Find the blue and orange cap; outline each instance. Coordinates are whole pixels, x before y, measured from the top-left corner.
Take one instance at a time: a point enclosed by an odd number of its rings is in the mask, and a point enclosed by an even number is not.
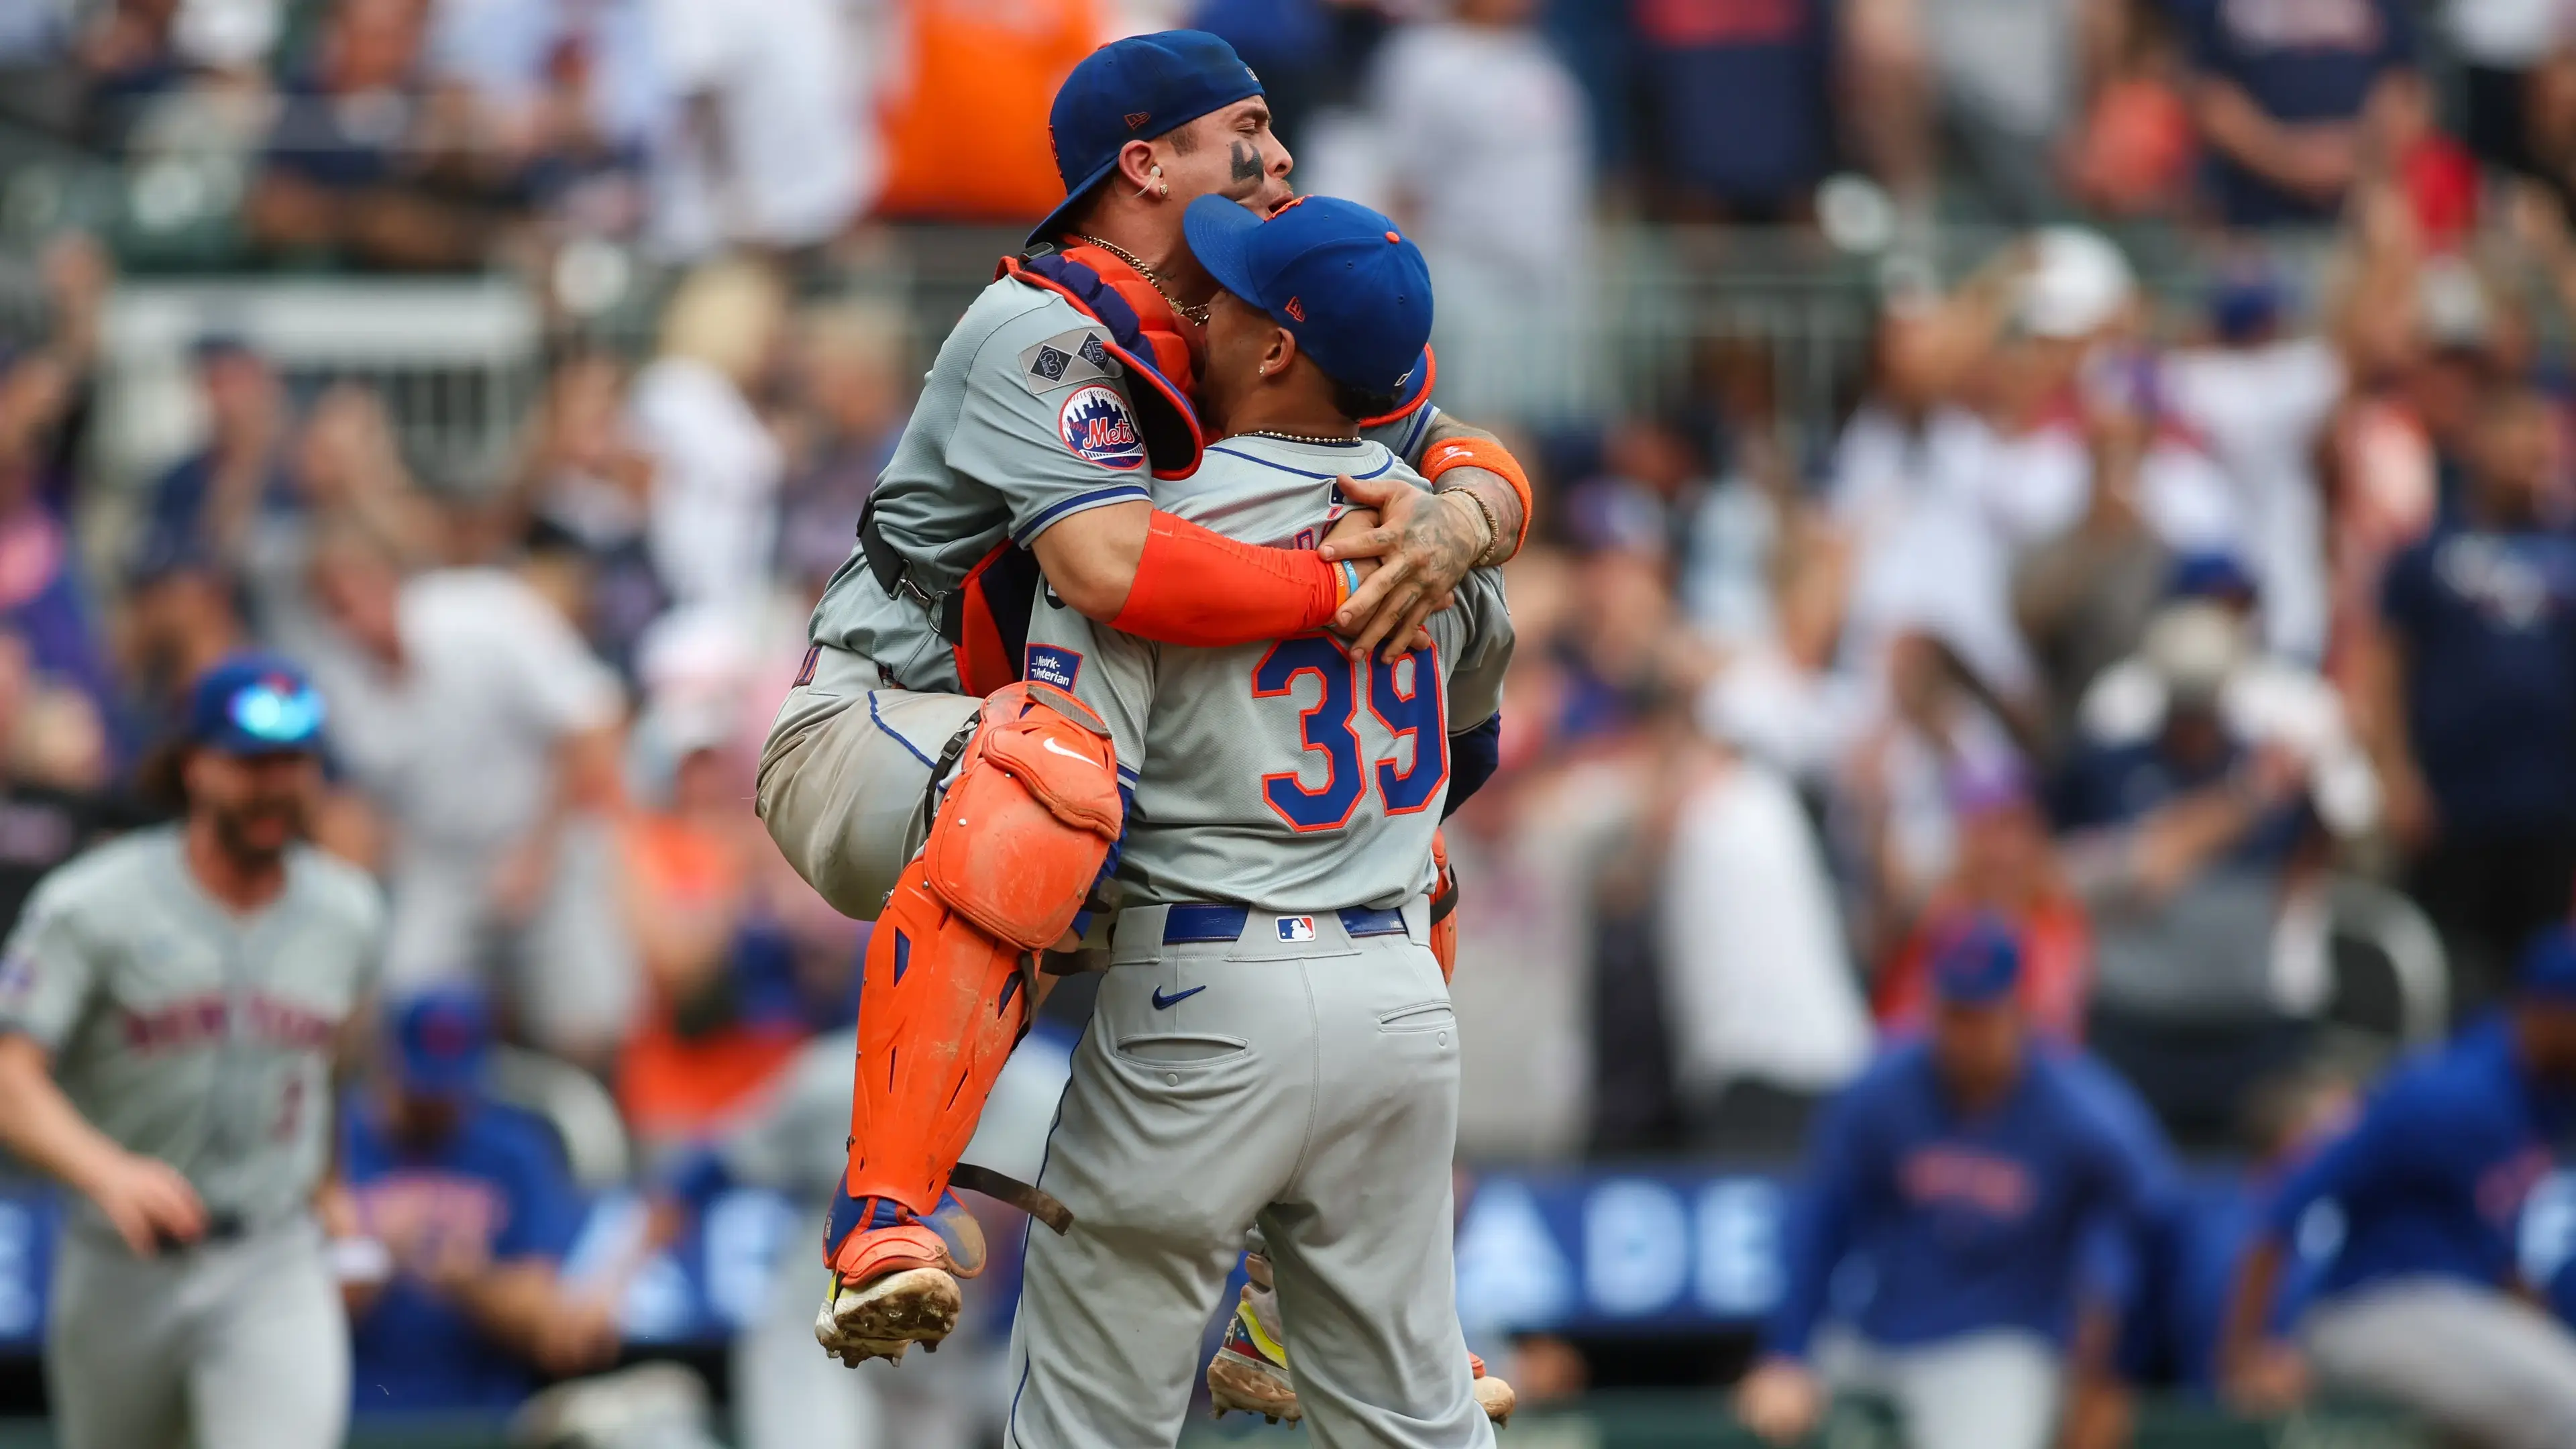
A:
[[[1258,77],[1223,38],[1200,30],[1173,30],[1127,37],[1098,48],[1076,66],[1056,93],[1049,114],[1049,138],[1066,197],[1028,235],[1031,246],[1054,238],[1067,223],[1068,215],[1115,167],[1119,153],[1130,140],[1152,140],[1202,116],[1264,92]]]
[[[1356,203],[1331,197],[1303,197],[1266,219],[1221,196],[1194,199],[1184,217],[1185,236],[1196,258],[1222,288],[1260,308],[1285,327],[1330,378],[1362,392],[1402,396],[1428,382],[1433,303],[1430,274],[1422,254],[1386,216]]]
[[[302,668],[283,656],[260,652],[242,652],[226,657],[200,675],[191,690],[186,735],[188,744],[239,756],[319,751],[326,710],[324,700]]]

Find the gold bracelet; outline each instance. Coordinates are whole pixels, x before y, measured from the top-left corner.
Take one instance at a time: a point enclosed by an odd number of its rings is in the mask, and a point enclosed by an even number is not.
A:
[[[1500,538],[1499,520],[1491,506],[1476,493],[1470,485],[1462,484],[1449,488],[1435,490],[1435,496],[1464,495],[1476,509],[1487,526],[1487,540],[1471,561],[1471,567],[1488,566],[1500,561],[1490,557],[1499,548]]]

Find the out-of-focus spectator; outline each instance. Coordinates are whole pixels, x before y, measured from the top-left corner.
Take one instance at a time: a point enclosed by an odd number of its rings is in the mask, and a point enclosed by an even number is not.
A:
[[[920,0],[905,7],[906,25],[884,110],[887,177],[878,210],[885,215],[1027,224],[1062,201],[1064,188],[1047,143],[1049,109],[1057,88],[1080,60],[1109,37],[1111,16],[1098,0],[1052,0],[1045,4],[992,5],[979,0]]]
[[[563,230],[578,234],[631,235],[644,216],[643,162],[670,125],[668,87],[656,68],[645,0],[431,0],[425,64],[433,83],[473,110],[483,142],[496,152],[500,164],[520,175],[531,203],[546,209]]]
[[[858,518],[904,424],[917,382],[910,330],[898,312],[870,303],[846,302],[807,311],[798,318],[797,359],[804,424],[782,492],[779,563],[786,580],[813,597],[847,559]]]
[[[2323,495],[2316,462],[2323,434],[2347,387],[2347,372],[2335,343],[2319,335],[2289,335],[2283,330],[2284,279],[2268,266],[2250,262],[2222,271],[2210,298],[2212,344],[2169,352],[2158,363],[2164,392],[2178,416],[2199,432],[2234,485],[2249,562],[2260,590],[2264,641],[2272,651],[2310,663],[2323,661],[2328,624]]]
[[[2064,876],[2043,815],[2021,762],[2010,756],[1958,763],[1948,778],[1956,836],[1953,868],[1910,923],[1877,979],[1873,1000],[1881,1025],[1894,1032],[1914,1032],[1926,1025],[1932,1007],[1932,955],[1967,916],[1981,913],[2013,930],[2022,961],[2016,995],[2031,1028],[2047,1038],[2066,1043],[2081,1041],[2091,982],[2092,944],[2089,918]]]
[[[2542,0],[2449,0],[2439,8],[2441,24],[2459,61],[2463,111],[2460,138],[2480,161],[2504,169],[2529,173],[2540,170],[2545,163],[2533,145],[2535,125],[2553,108],[2548,98],[2534,98],[2532,88],[2559,80],[2536,75],[2554,55],[2563,55],[2567,35],[2564,11]]]
[[[696,0],[644,0],[652,57],[677,113],[654,167],[653,241],[661,254],[690,261],[736,246],[783,253],[813,248],[837,236],[875,195],[884,169],[869,123],[866,79],[842,8],[826,0],[751,0],[712,6]]]
[[[2178,210],[2187,198],[2198,160],[2196,128],[2187,97],[2189,84],[2169,13],[2148,5],[2130,4],[2119,7],[2124,21],[2104,47],[2108,51],[2067,164],[2069,189],[2088,208],[2114,216],[2160,214]]]
[[[323,22],[311,66],[283,83],[278,120],[244,214],[251,236],[274,252],[338,255],[388,267],[436,269],[471,265],[491,250],[503,216],[495,203],[507,177],[496,174],[499,159],[451,126],[429,101],[421,65],[426,8],[412,0],[333,0]]]
[[[14,924],[26,900],[45,873],[111,831],[139,823],[131,806],[107,792],[109,760],[103,730],[87,701],[76,693],[46,686],[34,676],[25,646],[13,636],[0,632],[0,923]]]
[[[1684,1132],[1693,1146],[1738,1152],[1789,1151],[1802,1139],[1810,1106],[1846,1083],[1867,1062],[1871,1037],[1822,851],[1795,793],[1773,770],[1759,763],[1715,752],[1690,774],[1666,778],[1661,788],[1680,796],[1659,888],[1658,952]]]
[[[1894,639],[1886,659],[1886,713],[1845,766],[1840,781],[1863,859],[1873,945],[1882,947],[1900,937],[1956,862],[1958,826],[1950,782],[1960,773],[1985,771],[2017,758],[2021,748],[2008,727],[2001,706],[1951,649],[1929,634],[1907,632]]]
[[[2099,965],[2091,1037],[2096,1049],[2132,1079],[2174,1132],[2210,1141],[2229,1130],[2244,1090],[2283,1066],[2303,1035],[2299,1023],[2325,995],[2324,934],[2314,887],[2321,862],[2315,820],[2351,761],[2291,734],[2274,719],[2258,678],[2246,672],[2247,626],[2240,614],[2212,601],[2185,598],[2159,612],[2141,646],[2140,699],[2115,710],[2096,703],[2062,789],[2061,822],[2078,833],[2069,853],[2074,880],[2092,907]],[[2376,799],[2346,818],[2366,829]]]
[[[2392,562],[2382,588],[2381,621],[2360,680],[2362,708],[2387,785],[2392,826],[2416,848],[2410,884],[2444,934],[2461,996],[2473,1002],[2496,988],[2518,943],[2541,925],[2567,917],[2576,869],[2576,541],[2544,518],[2543,501],[2555,468],[2555,423],[2541,398],[2516,388],[2487,398],[2478,408],[2472,473],[2461,513]]]
[[[1532,23],[1536,0],[1461,0],[1448,20],[1400,28],[1379,54],[1374,107],[1389,144],[1392,211],[1422,247],[1436,282],[1441,398],[1468,417],[1523,418],[1566,399],[1556,395],[1563,379],[1582,376],[1592,268],[1590,143],[1584,101],[1576,81]]]
[[[1738,1408],[1748,1425],[1777,1444],[1801,1440],[1821,1418],[1827,1384],[1893,1399],[1909,1443],[1921,1449],[2044,1449],[2070,1387],[2081,1393],[2111,1373],[2114,1311],[2089,1273],[2097,1234],[2129,1239],[2147,1225],[2171,1191],[2169,1163],[2145,1113],[2118,1080],[2081,1053],[2033,1043],[2014,994],[2020,960],[2010,932],[1998,922],[1973,921],[1934,952],[1937,1005],[1929,1038],[1894,1046],[1831,1106],[1813,1137],[1788,1236],[1785,1286],[1763,1336],[1763,1358],[1738,1391]],[[1874,1267],[1868,1295],[1855,1306],[1829,1303],[1829,1282],[1855,1256]]]
[[[2375,168],[2385,175],[2423,131],[2417,92],[2415,21],[2406,7],[2391,0],[2319,0],[2283,5],[2265,0],[2196,0],[2186,11],[2197,80],[2196,108],[2209,152],[2214,199],[2223,218],[2234,226],[2260,226],[2331,219],[2350,188]]]
[[[314,667],[333,712],[335,741],[356,784],[379,805],[393,834],[385,869],[392,911],[384,979],[396,993],[494,975],[526,1036],[576,1060],[603,1061],[625,1030],[637,990],[632,958],[619,915],[607,813],[619,797],[620,689],[563,618],[535,589],[505,571],[440,569],[408,578],[375,538],[341,526],[317,543],[312,583],[335,636]]]
[[[1634,22],[1644,47],[1645,100],[1653,117],[1648,133],[1648,170],[1666,209],[1682,220],[1780,221],[1808,215],[1811,189],[1830,169],[1834,153],[1833,99],[1837,66],[1836,8],[1822,0],[1636,0]]]
[[[82,692],[103,712],[112,694],[107,655],[82,576],[81,559],[64,507],[68,481],[57,477],[59,433],[81,380],[58,350],[10,353],[0,348],[0,623],[23,640],[38,673]]]
[[[190,548],[168,549],[156,543],[137,560],[128,578],[117,630],[116,653],[120,691],[111,723],[124,753],[129,758],[179,732],[189,686],[207,667],[248,644],[232,578]]]
[[[2237,1276],[2222,1359],[2231,1393],[2246,1408],[2273,1413],[2302,1399],[2312,1382],[2402,1406],[2456,1441],[2494,1449],[2562,1443],[2576,1436],[2576,1342],[2520,1279],[2518,1237],[2524,1204],[2553,1169],[2555,1147],[2576,1120],[2576,939],[2562,925],[2531,945],[2509,1010],[2439,1051],[2402,1065],[2374,1094],[2357,1123],[2292,1174],[2266,1210],[2262,1233]],[[2267,1323],[2282,1265],[2313,1210],[2329,1200],[2339,1208],[2343,1228],[2313,1305],[2287,1340]]]
[[[203,446],[165,471],[151,489],[138,555],[164,558],[197,555],[229,571],[240,571],[248,561],[259,514],[293,508],[297,502],[285,463],[289,426],[283,389],[273,367],[243,339],[218,333],[200,340],[195,353],[205,432]]]
[[[2068,138],[2087,107],[2086,87],[2101,81],[2128,12],[2117,0],[2057,0],[2036,6],[2009,0],[1916,0],[1911,15],[1929,66],[1939,131],[1993,208],[2011,222],[2028,226],[2057,212],[2058,180]]]
[[[534,552],[566,550],[576,555],[579,577],[565,582],[577,597],[574,616],[594,648],[614,666],[629,667],[635,645],[671,601],[651,556],[648,532],[655,474],[654,460],[632,441],[625,414],[625,375],[611,358],[593,355],[572,358],[554,372],[534,422],[518,479]]]
[[[782,450],[751,399],[774,365],[784,319],[785,296],[769,271],[748,263],[717,263],[693,272],[673,299],[663,320],[659,356],[636,377],[628,426],[654,465],[647,536],[655,572],[677,605],[743,606],[764,591],[777,537]]]
[[[620,1340],[610,1304],[571,1290],[559,1270],[581,1224],[583,1206],[552,1131],[543,1120],[489,1097],[483,1081],[491,1030],[483,1000],[473,992],[448,990],[403,1000],[387,1014],[388,1063],[343,1118],[339,1161],[355,1201],[357,1230],[382,1250],[375,1272],[350,1283],[355,1409],[359,1414],[507,1413],[544,1379],[603,1367],[614,1358]]]
[[[827,911],[798,908],[817,899],[797,882],[741,802],[751,794],[753,762],[743,715],[756,664],[747,642],[720,616],[674,614],[657,630],[642,659],[650,699],[635,729],[636,749],[656,777],[648,808],[633,812],[620,828],[626,920],[646,986],[646,1004],[619,1058],[619,1098],[629,1127],[649,1143],[700,1140],[724,1129],[772,1081],[813,1030],[846,1021],[852,1011],[861,928]]]

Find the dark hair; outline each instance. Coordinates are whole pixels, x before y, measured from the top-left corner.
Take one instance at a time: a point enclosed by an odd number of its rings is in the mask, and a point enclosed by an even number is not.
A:
[[[182,816],[188,811],[185,770],[193,745],[183,737],[171,737],[151,747],[134,768],[132,790],[136,802],[155,816]]]
[[[1396,410],[1399,399],[1396,393],[1364,390],[1333,379],[1333,403],[1337,411],[1353,423],[1383,416]]]

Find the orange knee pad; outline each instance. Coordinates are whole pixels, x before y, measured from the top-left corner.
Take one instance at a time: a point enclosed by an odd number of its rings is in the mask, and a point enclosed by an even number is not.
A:
[[[1085,902],[1124,821],[1112,747],[1099,717],[1062,689],[1033,683],[1012,685],[988,697],[978,728],[960,758],[921,854],[903,871],[873,930],[864,967],[845,1190],[852,1199],[884,1199],[917,1216],[933,1210],[973,1132],[990,1090],[1029,1019],[1036,955],[1062,937]]]

